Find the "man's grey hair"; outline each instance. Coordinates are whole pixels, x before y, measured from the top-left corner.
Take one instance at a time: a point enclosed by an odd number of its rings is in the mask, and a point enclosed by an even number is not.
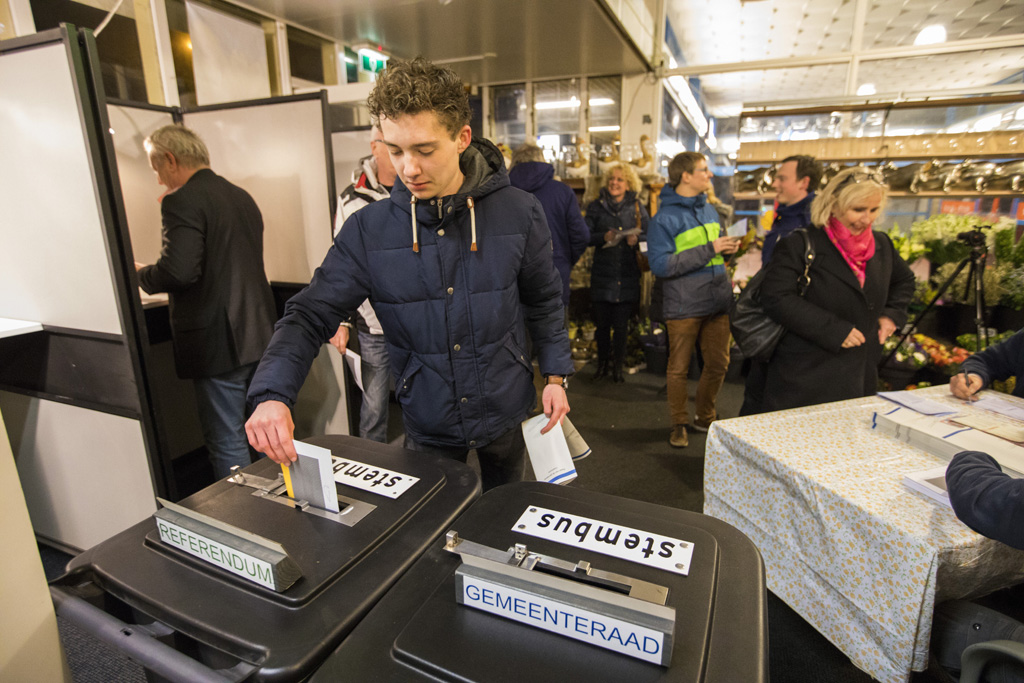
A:
[[[172,154],[179,165],[189,168],[196,168],[209,166],[210,162],[208,149],[200,137],[189,129],[177,124],[173,124],[162,127],[150,135],[144,142],[145,149],[151,157],[155,154]]]
[[[544,155],[543,150],[536,145],[529,143],[525,143],[517,148],[513,153],[511,159],[511,166],[514,167],[520,163],[533,162],[546,162]]]

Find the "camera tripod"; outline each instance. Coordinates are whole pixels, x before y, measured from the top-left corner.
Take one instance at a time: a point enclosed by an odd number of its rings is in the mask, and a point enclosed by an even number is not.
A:
[[[903,333],[892,351],[887,355],[882,364],[884,366],[894,357],[900,347],[914,332],[923,318],[929,313],[965,267],[969,268],[965,292],[965,304],[967,293],[973,289],[975,316],[975,325],[977,337],[977,350],[981,352],[988,344],[988,332],[984,317],[984,271],[987,254],[986,240],[982,229],[987,226],[975,226],[973,230],[961,233],[956,237],[970,246],[971,250],[970,254],[959,262],[955,270],[942,284],[932,299],[921,313],[917,315],[907,331]]]

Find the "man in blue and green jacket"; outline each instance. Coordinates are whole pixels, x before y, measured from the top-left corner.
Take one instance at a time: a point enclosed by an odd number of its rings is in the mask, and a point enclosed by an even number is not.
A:
[[[648,253],[651,270],[664,281],[664,312],[669,334],[669,356],[667,373],[669,411],[674,424],[669,443],[676,448],[688,446],[687,426],[704,433],[716,416],[716,400],[728,367],[730,334],[728,312],[732,297],[732,286],[724,264],[724,255],[736,253],[741,240],[723,236],[717,213],[705,200],[711,177],[704,155],[693,152],[682,152],[672,159],[668,168],[669,182],[661,192],[658,212],[651,221],[648,234]],[[695,420],[689,425],[687,403],[687,377],[694,348],[699,342],[704,364],[697,390]]]

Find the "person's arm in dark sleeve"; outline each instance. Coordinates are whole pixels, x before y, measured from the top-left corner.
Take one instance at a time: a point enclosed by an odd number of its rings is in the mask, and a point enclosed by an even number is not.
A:
[[[973,355],[963,362],[962,368],[965,373],[975,374],[982,378],[984,387],[988,387],[993,380],[1004,380],[1018,373],[1019,369],[1024,366],[1024,330],[1021,330],[1008,339]],[[1017,381],[1021,383],[1024,379],[1018,376]]]
[[[277,400],[292,408],[312,363],[321,348],[335,333],[341,321],[349,319],[370,293],[370,284],[361,232],[358,228],[359,213],[347,220],[308,286],[289,300],[250,385],[248,400],[252,407],[266,400]]]
[[[767,233],[764,239],[762,247],[762,267],[766,267],[769,262],[779,239],[779,233],[773,229]]]
[[[205,227],[203,215],[195,208],[187,205],[172,193],[164,197],[161,206],[163,229],[161,253],[156,263],[139,269],[138,276],[140,287],[149,294],[181,291],[196,283],[201,278],[205,246]]]
[[[599,217],[603,212],[600,207],[599,201],[595,200],[588,205],[585,218],[585,222],[589,230],[589,245],[601,248],[605,241],[604,236],[607,231],[599,226]]]
[[[790,331],[830,352],[838,352],[854,325],[802,297],[798,285],[798,279],[802,276],[805,266],[805,243],[801,233],[793,233],[779,242],[766,269],[760,292],[761,303],[767,315]]]
[[[570,190],[565,203],[565,223],[568,233],[570,248],[570,266],[574,266],[590,244],[591,232],[580,211],[576,198],[575,193]]]
[[[640,207],[641,229],[641,234],[638,238],[642,243],[647,241],[648,230],[651,219],[645,207],[641,203]]]
[[[574,370],[567,333],[564,322],[561,279],[553,264],[550,232],[540,203],[534,198],[531,209],[531,223],[524,255],[517,278],[520,302],[524,313],[524,318],[537,354],[541,373],[567,376],[573,374]]]
[[[947,468],[946,483],[950,501],[956,516],[974,531],[1018,549],[1024,549],[1024,480],[1013,478],[1003,472],[995,459],[983,452],[966,451],[955,455]]]
[[[884,239],[893,255],[887,301],[881,315],[888,317],[896,324],[898,331],[907,323],[907,309],[913,297],[916,281],[915,276],[893,245],[889,237],[883,233],[876,233],[876,239]]]

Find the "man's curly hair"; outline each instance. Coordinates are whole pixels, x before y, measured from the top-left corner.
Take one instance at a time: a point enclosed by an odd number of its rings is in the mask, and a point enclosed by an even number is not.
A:
[[[471,117],[467,94],[461,79],[448,67],[434,65],[420,56],[411,61],[390,59],[386,68],[377,78],[376,84],[367,100],[367,105],[376,126],[382,117],[393,120],[404,115],[414,115],[424,111],[434,112],[454,139],[462,127],[469,124]]]

